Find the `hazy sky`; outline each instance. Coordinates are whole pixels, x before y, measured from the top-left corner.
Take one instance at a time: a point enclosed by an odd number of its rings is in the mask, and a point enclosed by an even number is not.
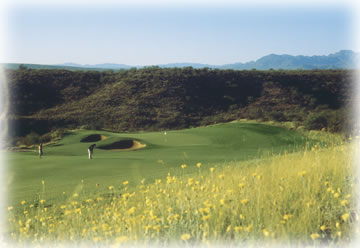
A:
[[[147,65],[180,62],[188,62],[212,64],[216,65],[255,60],[270,53],[298,55],[327,55],[343,49],[355,49],[352,39],[354,35],[353,14],[349,5],[312,5],[308,2],[304,5],[248,5],[234,4],[212,5],[200,4],[191,6],[158,4],[153,6],[149,4],[140,4],[131,6],[119,4],[95,5],[80,4],[76,5],[44,5],[40,4],[30,5],[15,4],[6,8],[6,36],[3,40],[6,52],[5,62],[24,63],[53,64],[69,62],[85,64],[118,63],[133,65]]]

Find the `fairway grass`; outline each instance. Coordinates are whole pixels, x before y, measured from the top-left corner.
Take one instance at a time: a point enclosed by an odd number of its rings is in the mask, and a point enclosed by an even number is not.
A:
[[[175,173],[180,164],[194,164],[200,161],[204,164],[209,164],[242,161],[250,159],[257,159],[282,153],[296,151],[304,149],[306,142],[311,145],[317,141],[308,139],[294,131],[267,125],[252,123],[229,123],[184,130],[161,132],[115,133],[101,131],[79,130],[68,133],[61,141],[56,144],[44,146],[44,155],[40,160],[36,150],[29,152],[13,152],[8,154],[6,163],[8,168],[8,187],[9,204],[17,203],[23,200],[33,201],[38,199],[38,193],[42,190],[41,182],[45,181],[47,185],[46,197],[50,202],[53,197],[55,202],[58,194],[71,195],[81,183],[86,191],[91,191],[96,183],[102,187],[128,180],[130,187],[135,187],[143,178],[147,182],[151,182],[156,178],[165,178],[169,171]],[[147,146],[133,151],[115,151],[98,149],[97,147],[107,145],[125,139],[133,139]],[[90,136],[97,140],[92,161],[88,159],[87,148],[93,142],[80,142]]]

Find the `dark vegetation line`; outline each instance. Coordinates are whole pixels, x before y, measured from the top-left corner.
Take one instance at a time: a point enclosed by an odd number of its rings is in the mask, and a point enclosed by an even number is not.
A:
[[[43,135],[57,128],[68,128],[83,127],[91,129],[110,129],[116,131],[179,129],[230,121],[241,118],[283,121],[291,121],[308,129],[326,129],[333,132],[347,131],[352,120],[350,112],[352,104],[351,93],[354,72],[349,70],[297,70],[291,71],[279,70],[259,71],[255,70],[245,71],[208,69],[148,67],[150,68],[115,71],[78,71],[56,70],[37,70],[22,68],[16,70],[6,69],[11,106],[9,110],[9,126],[13,127],[10,136],[19,137],[32,133]]]

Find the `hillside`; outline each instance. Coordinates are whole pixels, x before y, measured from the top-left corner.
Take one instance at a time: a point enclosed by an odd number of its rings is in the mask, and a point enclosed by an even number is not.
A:
[[[178,129],[229,121],[241,118],[287,121],[304,122],[310,113],[325,111],[334,116],[334,131],[339,131],[345,119],[345,111],[351,100],[350,95],[353,73],[345,70],[280,71],[241,71],[183,68],[166,68],[153,67],[141,69],[134,69],[117,72],[112,72],[49,70],[7,70],[11,106],[9,114],[12,126],[23,125],[16,129],[24,131],[26,123],[31,123],[31,130],[34,126],[47,129],[62,126],[84,126],[90,128],[106,128],[119,131],[134,130],[147,130]]]

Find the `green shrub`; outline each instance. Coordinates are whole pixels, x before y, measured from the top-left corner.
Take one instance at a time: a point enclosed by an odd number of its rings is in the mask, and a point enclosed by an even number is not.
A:
[[[310,113],[308,117],[305,120],[304,125],[305,129],[310,130],[320,130],[328,127],[329,120],[329,116],[325,113],[323,112],[319,112],[321,113]]]

